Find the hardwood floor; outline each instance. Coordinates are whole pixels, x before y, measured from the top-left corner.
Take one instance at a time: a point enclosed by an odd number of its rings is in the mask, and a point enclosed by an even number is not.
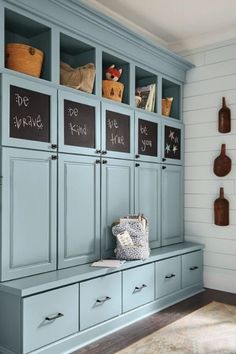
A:
[[[236,305],[236,294],[208,289],[206,291],[196,295],[179,303],[159,312],[125,328],[103,338],[73,353],[74,354],[113,354],[122,349],[157,330],[177,320],[211,302],[212,301],[216,301],[234,305]]]

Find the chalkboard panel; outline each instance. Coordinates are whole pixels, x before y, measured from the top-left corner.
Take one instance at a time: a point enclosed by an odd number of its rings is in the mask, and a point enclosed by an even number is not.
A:
[[[130,151],[130,116],[106,110],[106,149],[110,151],[113,151],[129,153]]]
[[[157,151],[157,134],[158,124],[154,122],[152,122],[145,120],[139,119],[138,122],[138,152],[140,155],[157,156],[158,152]]]
[[[65,145],[70,145],[82,147],[93,148],[95,147],[95,107],[67,100],[64,100],[64,141]]]
[[[180,160],[181,158],[181,130],[177,128],[166,126],[165,127],[165,157],[168,158]]]
[[[50,96],[42,93],[10,85],[10,137],[21,139],[33,140],[37,141],[46,142],[50,142]]]

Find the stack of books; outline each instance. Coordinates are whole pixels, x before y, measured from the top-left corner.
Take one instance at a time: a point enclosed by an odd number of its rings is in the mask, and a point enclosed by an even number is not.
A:
[[[152,112],[154,112],[155,107],[156,91],[156,84],[145,85],[147,86],[137,87],[136,89],[135,96],[135,100],[137,108],[139,108]]]

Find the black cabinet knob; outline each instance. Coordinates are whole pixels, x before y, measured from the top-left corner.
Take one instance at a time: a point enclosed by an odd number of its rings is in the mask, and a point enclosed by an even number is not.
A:
[[[166,162],[166,158],[162,158],[163,163],[165,160]]]
[[[56,149],[57,148],[57,144],[51,144],[51,148],[54,149]]]
[[[163,171],[165,168],[166,170],[166,166],[162,166]]]
[[[102,164],[107,164],[109,162],[106,160],[102,160]]]
[[[96,164],[100,164],[101,163],[100,159],[96,159],[95,163],[96,161]]]
[[[56,160],[58,157],[56,155],[52,155],[51,158],[52,160]]]
[[[135,167],[139,167],[141,165],[139,163],[135,163]]]
[[[140,158],[140,156],[141,155],[137,154],[136,153],[135,158]]]
[[[96,149],[95,152],[95,153],[100,154],[101,152],[101,150],[100,149]]]
[[[105,155],[106,153],[107,155],[107,151],[103,150],[102,149],[101,154]]]

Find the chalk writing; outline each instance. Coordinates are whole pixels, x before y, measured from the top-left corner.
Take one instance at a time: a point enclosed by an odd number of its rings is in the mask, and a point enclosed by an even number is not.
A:
[[[130,117],[127,115],[107,110],[106,113],[106,149],[112,151],[126,152],[130,152]]]
[[[69,127],[72,137],[75,134],[79,136],[87,135],[87,127],[85,123],[83,126],[82,126],[78,124],[72,124],[70,121],[69,126]]]
[[[22,96],[18,93],[15,93],[15,99],[18,106],[19,107],[23,105],[23,106],[27,107],[29,104],[30,99],[26,96]]]
[[[34,128],[36,128],[40,130],[43,129],[43,123],[40,115],[39,115],[35,118],[30,117],[32,116],[21,117],[23,118],[18,118],[17,116],[13,117],[13,123],[14,125],[17,129],[29,127]]]
[[[139,119],[138,144],[138,153],[141,154],[151,156],[157,156],[157,127],[158,127],[157,123],[145,120],[143,120]]]

